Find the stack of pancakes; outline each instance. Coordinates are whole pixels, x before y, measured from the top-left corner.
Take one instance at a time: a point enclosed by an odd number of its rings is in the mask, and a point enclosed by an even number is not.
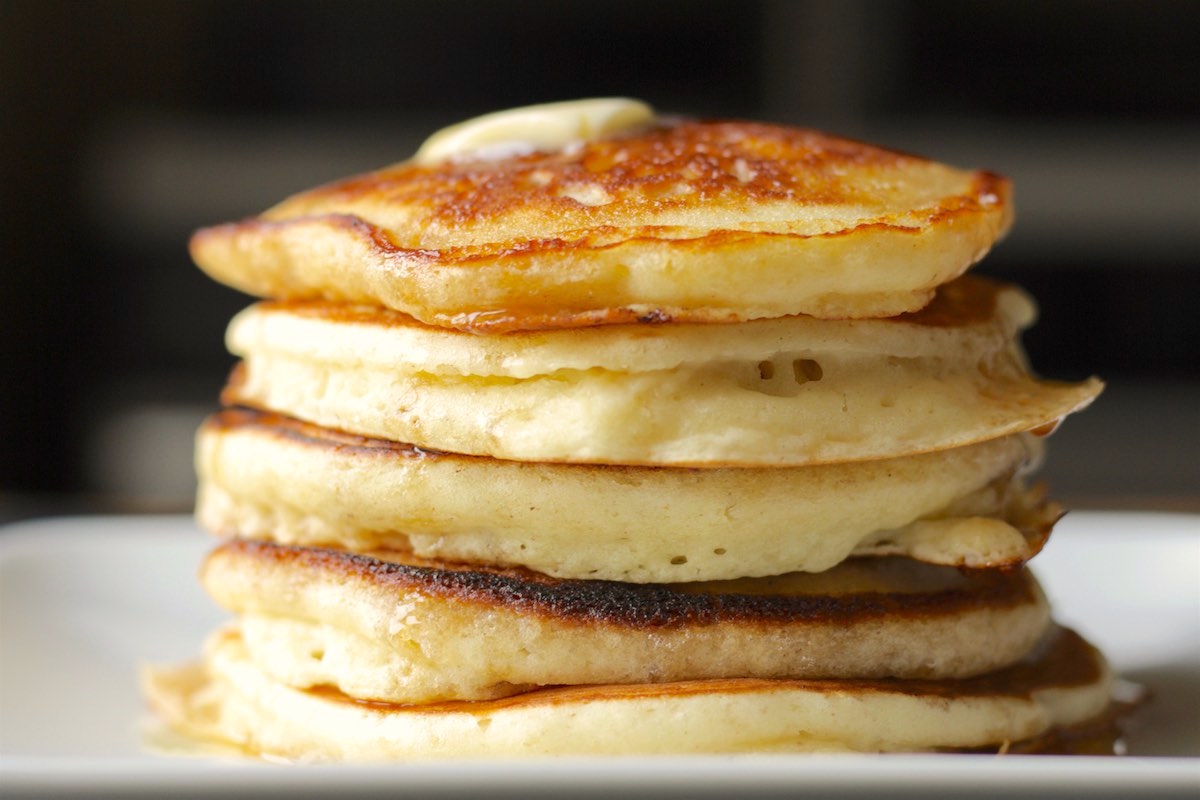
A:
[[[765,124],[666,119],[631,101],[587,101],[498,113],[440,133],[412,160],[299,195],[248,221],[201,230],[191,242],[194,260],[217,280],[264,298],[232,321],[227,342],[242,360],[198,438],[199,520],[225,539],[202,566],[203,585],[237,619],[211,636],[202,663],[147,673],[152,702],[179,730],[288,758],[366,760],[519,754],[1044,748],[1106,718],[1111,679],[1103,658],[1077,635],[1058,627],[1026,562],[1040,550],[1061,510],[1025,481],[1040,459],[1043,435],[1099,394],[1100,382],[1052,383],[1030,375],[1017,339],[1035,312],[1020,289],[963,274],[1009,227],[1012,209],[1007,181],[807,130]]]

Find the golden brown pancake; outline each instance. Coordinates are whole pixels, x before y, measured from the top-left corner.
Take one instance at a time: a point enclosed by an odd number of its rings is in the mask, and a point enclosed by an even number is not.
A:
[[[248,309],[232,321],[228,338],[230,349],[245,359],[222,396],[226,403],[260,407],[335,429],[437,449],[513,460],[687,466],[789,466],[889,458],[961,446],[1022,431],[1052,428],[1060,418],[1089,404],[1103,386],[1096,378],[1076,385],[1037,380],[1030,374],[1016,336],[1034,317],[1032,302],[1017,288],[967,276],[940,289],[934,303],[921,312],[889,320],[829,321],[800,317],[726,325],[631,325],[542,333],[481,336],[430,328],[395,313],[334,304],[266,304]]]
[[[203,665],[147,671],[143,679],[154,706],[178,727],[197,736],[231,743],[251,752],[298,760],[382,761],[461,757],[504,757],[561,754],[629,754],[842,751],[873,752],[995,748],[1103,717],[1110,702],[1111,676],[1102,656],[1073,632],[1056,630],[1020,664],[988,675],[956,681],[890,680],[819,681],[738,679],[627,686],[622,685],[551,688],[494,700],[409,706],[358,701],[329,690],[298,690],[272,680],[253,664],[237,631],[230,628],[212,638]]]
[[[1111,676],[1102,656],[1075,634],[1052,625],[1045,597],[1022,564],[1040,550],[1061,510],[1023,480],[1040,459],[1041,437],[1100,393],[1101,382],[1053,383],[1032,376],[1017,338],[1036,312],[1021,290],[962,274],[1007,232],[1013,213],[1007,180],[804,129],[762,123],[658,118],[646,105],[612,97],[501,112],[437,133],[411,160],[295,195],[255,218],[197,231],[190,244],[195,261],[216,280],[267,299],[235,317],[227,341],[241,361],[197,441],[198,517],[214,532],[232,537],[204,563],[205,588],[238,618],[211,636],[202,664],[145,673],[146,693],[177,729],[271,758],[360,761],[559,754],[844,751],[1038,750],[1109,728]]]
[[[296,195],[251,220],[199,230],[191,242],[192,257],[211,277],[254,295],[294,299],[324,299],[389,306],[430,324],[477,331],[528,330],[652,320],[723,322],[798,314],[826,317],[882,317],[919,309],[937,286],[967,270],[1007,230],[1012,217],[1009,182],[993,173],[961,171],[928,160],[809,130],[754,122],[662,119],[650,127],[552,149],[497,158],[469,156],[433,163],[405,162]]]
[[[1037,553],[1061,511],[1037,492],[1025,489],[1022,474],[1040,460],[1040,441],[1026,436],[1009,437],[951,450],[889,460],[779,469],[686,469],[530,463],[434,452],[390,441],[347,434],[252,410],[228,409],[213,417],[200,431],[197,443],[198,519],[216,534],[354,549],[411,549],[425,557],[523,566],[562,578],[599,578],[640,582],[677,582],[824,570],[854,553],[906,554],[935,563],[978,567],[1018,565]]]
[[[698,679],[747,677],[838,678],[958,678],[1001,668],[1021,659],[1042,636],[1050,613],[1037,583],[1027,571],[967,571],[927,565],[903,558],[852,559],[820,574],[796,573],[770,578],[662,585],[556,579],[525,570],[430,561],[391,551],[354,556],[337,550],[302,548],[234,540],[211,553],[200,575],[205,588],[221,605],[238,614],[251,660],[275,679],[301,688],[330,685],[355,698],[407,703],[497,697],[541,685],[657,683]]]

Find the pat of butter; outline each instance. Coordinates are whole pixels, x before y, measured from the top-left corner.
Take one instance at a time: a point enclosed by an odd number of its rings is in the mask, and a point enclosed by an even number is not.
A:
[[[412,160],[426,166],[469,155],[474,157],[498,158],[543,150],[562,149],[575,142],[593,140],[646,126],[655,119],[653,108],[643,102],[625,98],[594,98],[528,106],[496,112],[465,121],[436,132],[425,141]]]

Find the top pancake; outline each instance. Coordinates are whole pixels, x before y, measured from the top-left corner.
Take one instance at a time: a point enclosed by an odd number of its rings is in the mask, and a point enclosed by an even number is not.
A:
[[[555,687],[499,699],[408,705],[362,702],[330,689],[299,690],[271,679],[255,664],[237,630],[225,629],[210,640],[203,666],[146,670],[143,683],[154,707],[183,732],[277,758],[371,762],[439,758],[485,758],[566,755],[839,751],[884,752],[987,748],[994,753],[1020,741],[1019,752],[1037,744],[1029,740],[1063,731],[1062,744],[1069,747],[1074,731],[1108,727],[1113,676],[1102,655],[1070,630],[1052,630],[1026,659],[1007,669],[965,680],[862,681],[727,679],[650,684]]]
[[[482,331],[550,329],[645,319],[720,322],[799,314],[830,318],[886,317],[923,307],[936,287],[958,275],[983,255],[1011,224],[1010,184],[987,172],[970,172],[809,130],[753,122],[657,120],[648,127],[553,149],[492,158],[477,153],[433,163],[407,161],[294,196],[254,219],[200,230],[191,240],[192,257],[212,277],[251,294],[286,299],[323,299],[384,305],[435,325]]]

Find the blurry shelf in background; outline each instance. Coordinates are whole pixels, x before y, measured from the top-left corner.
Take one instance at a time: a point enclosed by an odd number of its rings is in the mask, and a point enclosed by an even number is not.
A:
[[[1141,269],[1159,263],[1190,262],[1191,267],[1200,268],[1200,227],[1195,221],[1200,208],[1200,127],[1118,124],[991,124],[950,119],[925,121],[893,125],[870,132],[870,139],[885,142],[893,148],[934,155],[938,160],[971,168],[985,168],[1002,174],[1014,181],[1017,222],[1009,238],[1000,246],[1021,259],[1058,259],[1083,264],[1089,259],[1131,259],[1130,269]]]
[[[236,219],[258,213],[291,194],[325,182],[399,161],[411,154],[432,129],[449,121],[417,117],[397,119],[339,117],[326,119],[295,116],[226,117],[143,111],[108,118],[91,136],[81,167],[81,188],[97,232],[146,246],[177,245],[196,227]]]
[[[175,509],[191,505],[191,433],[230,366],[219,339],[227,319],[251,300],[210,281],[188,262],[185,240],[196,227],[254,215],[295,191],[404,159],[434,130],[476,113],[512,105],[590,95],[636,94],[667,111],[756,118],[814,127],[1009,176],[1015,182],[1018,225],[981,269],[1027,286],[1045,311],[1025,340],[1034,366],[1057,378],[1097,372],[1112,381],[1109,392],[1054,437],[1046,473],[1056,493],[1074,507],[1200,509],[1196,451],[1200,444],[1200,319],[1193,307],[1200,290],[1200,107],[1195,103],[1200,51],[1194,44],[1200,3],[1072,0],[1041,4],[942,0],[742,0],[530,2],[518,16],[502,5],[453,0],[441,3],[76,3],[0,4],[0,90],[8,101],[0,155],[12,212],[0,216],[6,253],[0,339],[14,345],[0,377],[0,417],[13,421],[0,444],[0,488],[76,493],[0,496],[0,515]]]
[[[199,403],[171,403],[140,401],[113,409],[95,425],[84,453],[87,484],[102,496],[110,498],[124,498],[123,507],[138,506],[137,510],[176,510],[189,508],[195,496],[195,479],[193,467],[194,438],[197,429],[212,405]]]
[[[177,499],[165,499],[148,497],[140,494],[129,496],[112,495],[96,493],[57,493],[47,492],[25,493],[0,492],[0,534],[4,531],[3,526],[25,520],[55,517],[79,517],[182,514],[187,515],[192,512],[194,501],[190,497],[185,503]]]
[[[1113,509],[1200,511],[1200,381],[1110,381],[1104,393],[1085,411],[1070,417],[1048,441],[1046,465],[1039,475],[1049,482],[1052,495],[1071,507]]]

